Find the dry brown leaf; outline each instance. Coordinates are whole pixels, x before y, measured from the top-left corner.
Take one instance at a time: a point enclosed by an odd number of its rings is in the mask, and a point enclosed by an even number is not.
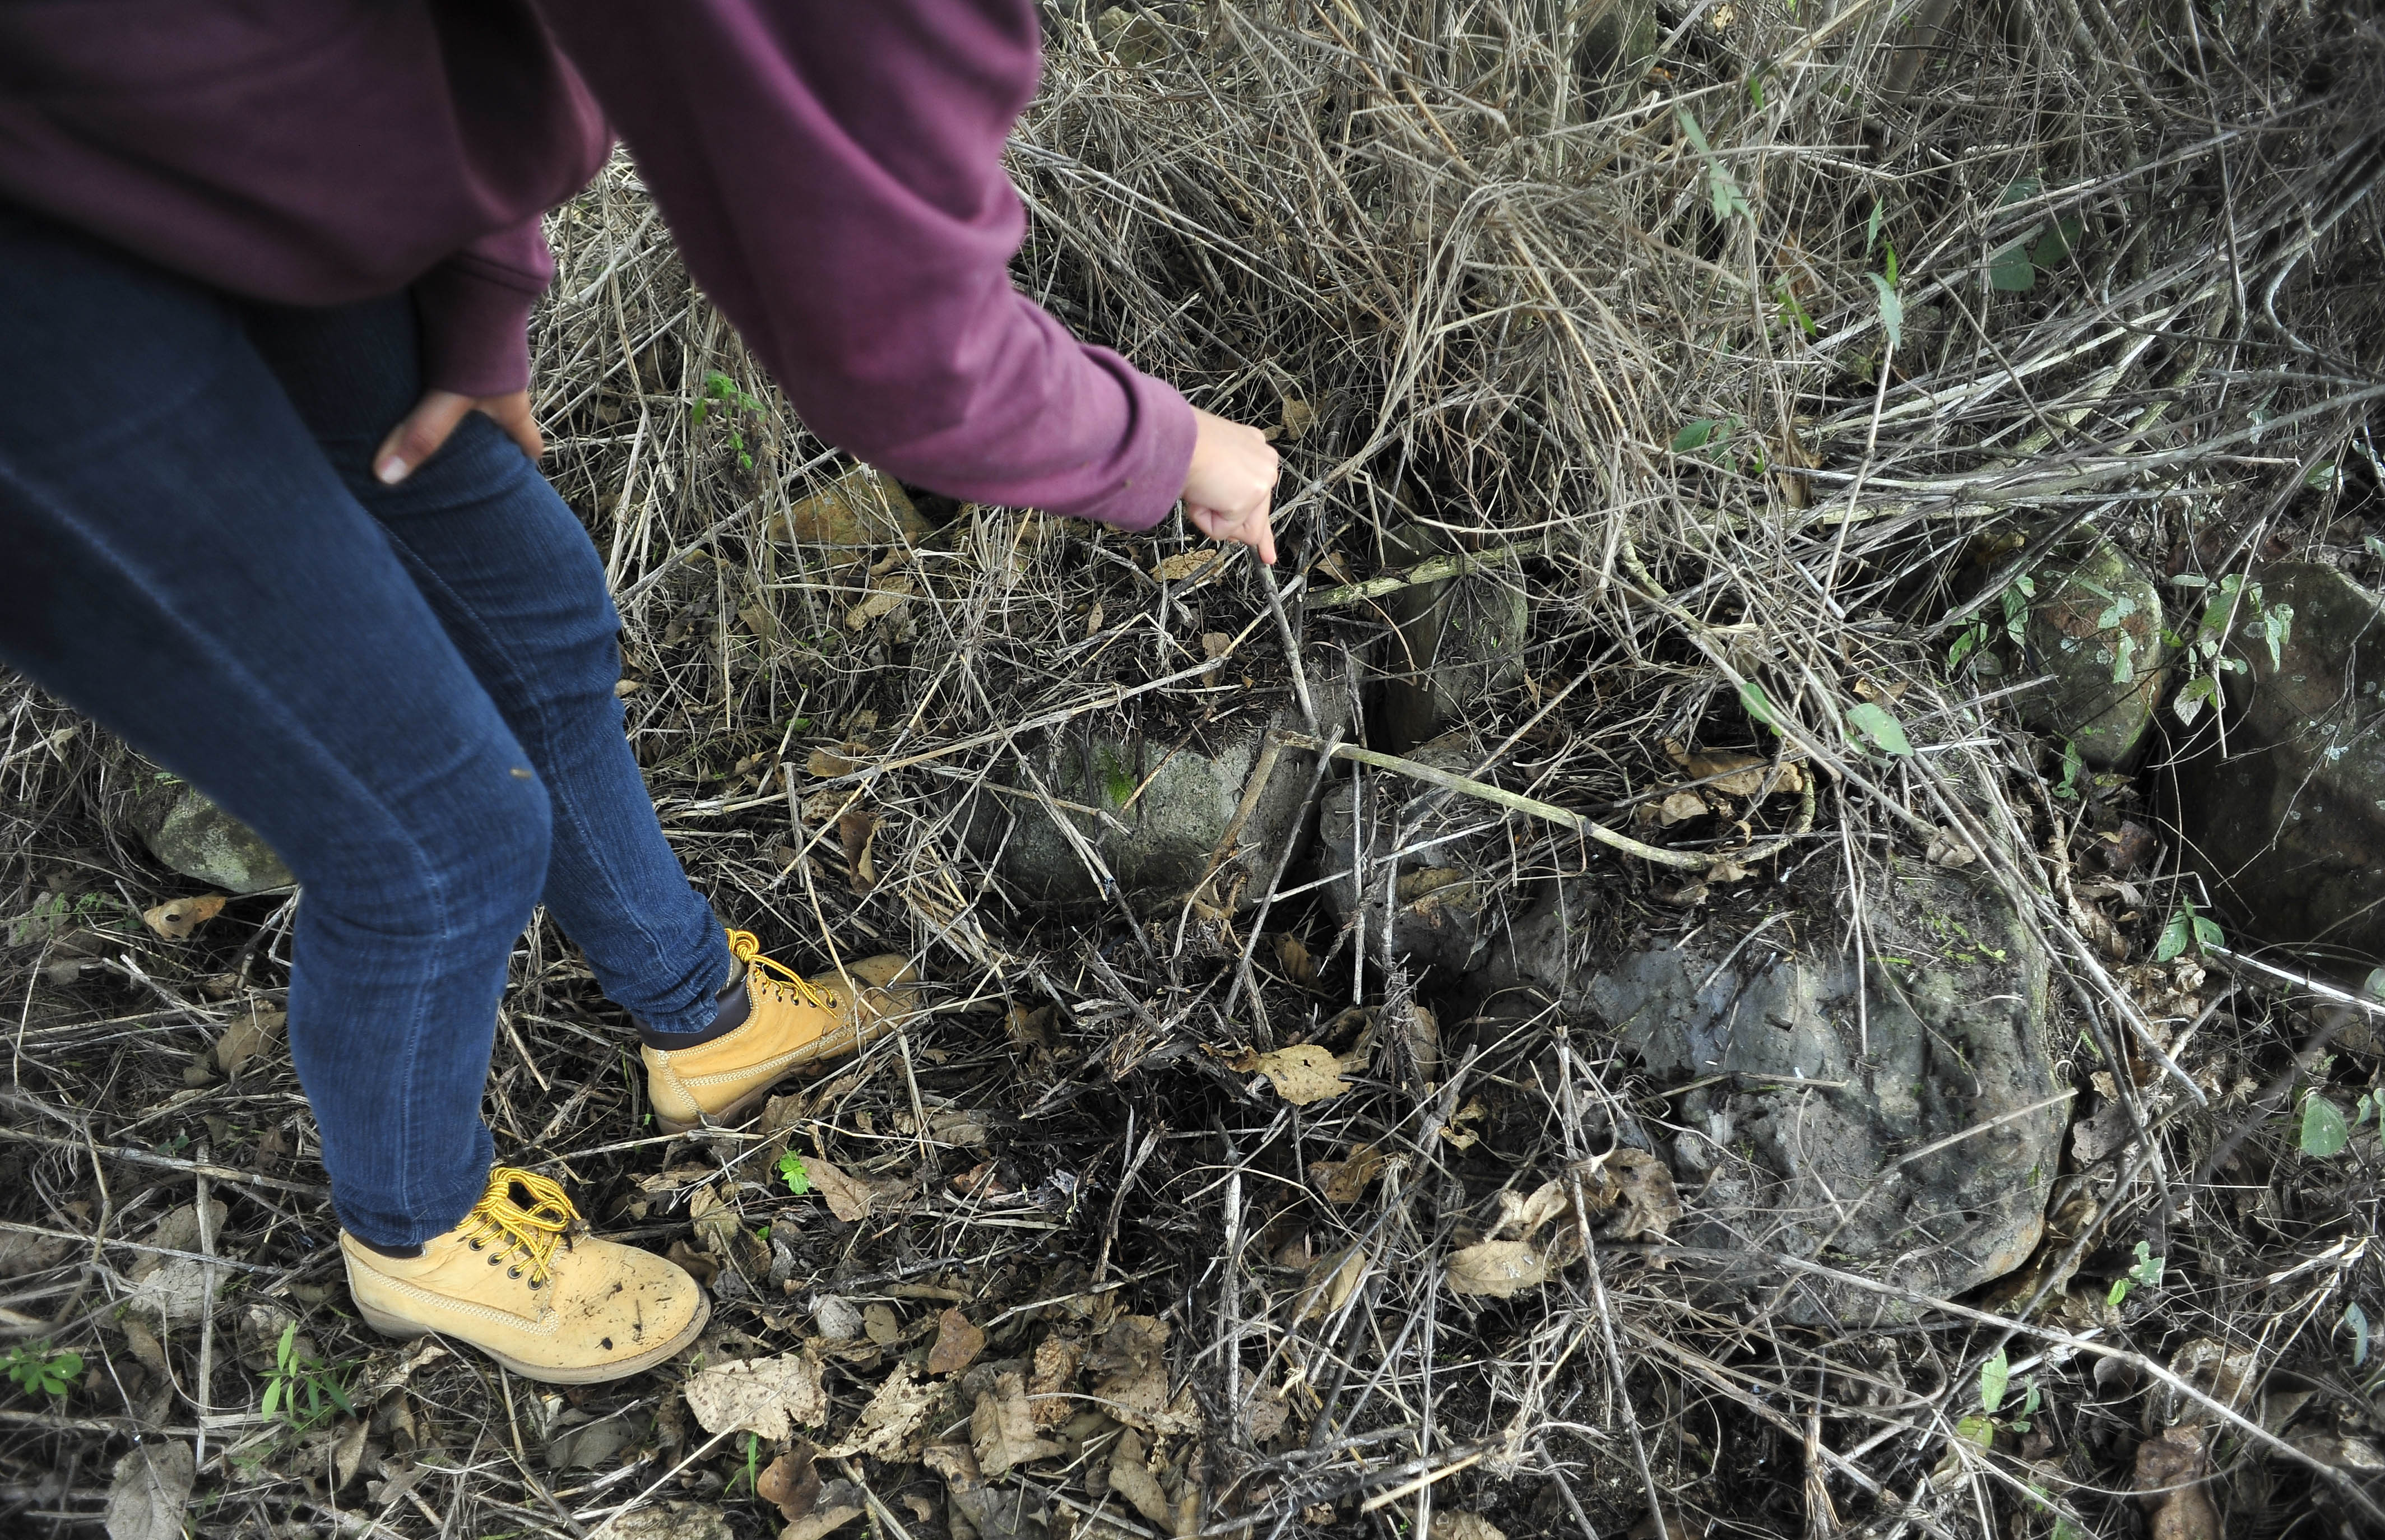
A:
[[[1032,1008],[1014,1002],[1009,1008],[1005,1020],[1006,1033],[1013,1046],[1024,1050],[1050,1050],[1057,1047],[1056,1008],[1047,1005]]]
[[[1212,545],[1180,553],[1159,561],[1154,568],[1151,575],[1157,581],[1167,582],[1188,581],[1202,576],[1223,557],[1224,548]]]
[[[343,1489],[353,1482],[367,1454],[368,1425],[364,1421],[349,1421],[332,1446],[331,1458],[333,1491]]]
[[[1309,1170],[1326,1201],[1339,1206],[1347,1206],[1356,1202],[1385,1168],[1387,1157],[1372,1145],[1355,1146],[1346,1158],[1337,1162],[1311,1162]]]
[[[865,597],[851,607],[844,619],[845,629],[857,632],[873,621],[890,615],[908,601],[917,591],[913,580],[906,576],[892,576],[878,582]]]
[[[1363,1280],[1371,1257],[1363,1247],[1354,1246],[1311,1264],[1305,1305],[1298,1319],[1305,1321],[1322,1318],[1342,1310]]]
[[[1768,786],[1769,794],[1803,793],[1806,783],[1803,767],[1792,761],[1784,761],[1774,776],[1770,759],[1747,754],[1692,752],[1678,741],[1667,741],[1664,745],[1667,755],[1693,780],[1706,783],[1716,791],[1732,796],[1753,796]]]
[[[776,638],[779,628],[777,619],[766,603],[757,599],[737,609],[738,617],[748,632],[760,640],[768,641]]]
[[[1711,810],[1705,801],[1693,791],[1681,790],[1669,793],[1657,807],[1657,821],[1665,827],[1671,827],[1679,823],[1704,816]]]
[[[1253,1443],[1261,1443],[1281,1433],[1290,1421],[1291,1405],[1280,1392],[1263,1388],[1252,1399],[1247,1419],[1249,1435]]]
[[[942,1385],[920,1382],[909,1364],[898,1362],[891,1375],[876,1391],[844,1440],[821,1451],[825,1457],[842,1459],[861,1456],[881,1459],[890,1459],[928,1421],[943,1394]]]
[[[1488,1110],[1479,1098],[1469,1098],[1439,1131],[1442,1137],[1462,1152],[1471,1149],[1481,1138],[1480,1133],[1466,1128],[1467,1123],[1480,1122],[1488,1117]]]
[[[928,1357],[926,1367],[930,1374],[945,1375],[958,1373],[975,1362],[985,1347],[986,1335],[955,1307],[947,1308],[937,1318],[938,1333]]]
[[[1397,880],[1395,890],[1397,900],[1402,906],[1416,904],[1438,895],[1445,901],[1461,901],[1472,892],[1472,886],[1463,870],[1451,867],[1424,868],[1406,873]],[[1467,889],[1465,893],[1451,892],[1460,888]]]
[[[1231,1064],[1238,1072],[1265,1074],[1283,1100],[1301,1107],[1342,1095],[1353,1087],[1342,1075],[1343,1061],[1324,1046],[1309,1043],[1262,1054],[1245,1054]]]
[[[1289,441],[1298,441],[1310,430],[1316,419],[1316,409],[1307,402],[1300,398],[1286,396],[1282,401],[1280,430],[1282,436]]]
[[[1106,1477],[1111,1490],[1128,1500],[1144,1518],[1167,1534],[1175,1533],[1174,1515],[1160,1485],[1148,1468],[1146,1450],[1135,1431],[1130,1428],[1121,1433],[1112,1448]]]
[[[858,895],[867,895],[877,884],[877,874],[873,860],[873,845],[879,824],[876,815],[857,808],[843,811],[838,820],[838,834],[846,857],[853,890]]]
[[[716,1257],[729,1258],[743,1231],[740,1214],[707,1185],[699,1188],[690,1196],[688,1206],[689,1218],[698,1245]]]
[[[1287,933],[1278,936],[1276,943],[1276,953],[1280,968],[1286,979],[1296,985],[1306,986],[1314,983],[1317,977],[1316,965],[1305,944],[1295,936]]]
[[[217,1067],[226,1077],[232,1077],[253,1058],[269,1045],[286,1020],[285,1012],[253,1008],[230,1023],[215,1044],[213,1053]]]
[[[2148,1530],[2152,1540],[2222,1540],[2219,1513],[2204,1484],[2209,1475],[2203,1428],[2182,1425],[2166,1428],[2140,1445],[2135,1459],[2135,1486],[2141,1501],[2152,1511]]]
[[[1441,1509],[1433,1513],[1429,1533],[1430,1540],[1506,1540],[1505,1533],[1479,1515],[1462,1511]]]
[[[867,1509],[860,1501],[840,1501],[824,1505],[803,1518],[789,1524],[780,1533],[777,1540],[817,1540],[863,1516]],[[842,1495],[857,1498],[860,1495],[849,1481],[834,1484],[843,1490]]]
[[[1077,1376],[1087,1352],[1083,1341],[1055,1334],[1048,1336],[1035,1348],[1028,1387],[1030,1414],[1039,1427],[1057,1427],[1074,1416],[1073,1396]]]
[[[869,1216],[877,1193],[873,1187],[850,1176],[823,1158],[816,1157],[804,1160],[805,1168],[814,1190],[818,1191],[835,1218],[845,1222],[856,1222]]]
[[[1063,1445],[1042,1438],[1026,1397],[1022,1376],[1014,1372],[996,1375],[993,1390],[978,1394],[970,1420],[971,1447],[985,1480],[998,1480],[1017,1466],[1068,1452]]]
[[[220,913],[228,901],[227,896],[219,893],[174,899],[144,911],[142,918],[150,929],[161,938],[179,941],[187,938],[202,926]]]
[[[783,1441],[793,1437],[796,1427],[818,1425],[830,1410],[818,1362],[800,1353],[768,1359],[736,1360],[706,1368],[691,1376],[682,1387],[691,1411],[708,1434],[746,1431],[766,1438]]]
[[[1232,636],[1217,631],[1202,633],[1200,644],[1204,658],[1213,661],[1221,658],[1232,649]]]
[[[812,1512],[823,1484],[815,1462],[815,1452],[807,1442],[798,1441],[794,1450],[778,1457],[760,1474],[755,1488],[758,1497],[774,1505],[790,1523],[801,1521]]]
[[[1085,628],[1085,635],[1089,638],[1099,633],[1104,620],[1104,606],[1097,600],[1092,606],[1086,614]]]
[[[1858,676],[1853,687],[1855,694],[1864,700],[1876,702],[1884,700],[1893,703],[1901,700],[1909,688],[1909,682],[1898,681],[1882,686],[1867,676]]]
[[[1110,1326],[1088,1356],[1086,1367],[1095,1377],[1089,1396],[1097,1409],[1122,1422],[1154,1433],[1198,1432],[1199,1419],[1180,1414],[1168,1402],[1165,1349],[1170,1329],[1166,1322],[1148,1316],[1124,1316]]]
[[[1447,1270],[1448,1284],[1454,1293],[1504,1298],[1544,1283],[1553,1275],[1549,1261],[1538,1247],[1523,1241],[1490,1240],[1463,1248],[1452,1256]]]
[[[903,1336],[902,1327],[892,1307],[881,1301],[874,1301],[864,1308],[862,1314],[865,1334],[879,1346],[890,1346],[899,1343]]]
[[[858,559],[861,546],[915,544],[933,533],[933,526],[919,513],[894,482],[881,478],[866,466],[855,465],[820,492],[795,503],[785,515],[769,520],[767,533],[775,540],[793,539],[804,544],[851,550],[845,560]]]
[[[863,768],[861,758],[870,752],[867,744],[857,740],[850,740],[835,747],[816,746],[807,753],[805,768],[807,773],[815,777],[829,778],[851,774]]]
[[[1942,828],[1932,834],[1926,851],[1926,859],[1933,864],[1957,870],[1975,864],[1979,858],[1976,851],[1947,830]]]
[[[1616,1150],[1603,1159],[1599,1168],[1603,1191],[1613,1191],[1620,1208],[1605,1233],[1613,1239],[1664,1238],[1684,1213],[1672,1173],[1663,1161],[1648,1152],[1626,1147]]]

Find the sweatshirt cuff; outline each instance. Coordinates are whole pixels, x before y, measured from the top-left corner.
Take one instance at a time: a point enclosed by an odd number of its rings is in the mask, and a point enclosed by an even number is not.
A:
[[[1130,452],[1113,490],[1086,506],[1051,509],[1131,532],[1142,532],[1163,521],[1178,503],[1188,473],[1197,432],[1193,408],[1172,385],[1132,370],[1119,359],[1118,368],[1127,375],[1141,432],[1135,452]]]
[[[419,324],[420,366],[424,389],[443,389],[475,398],[504,395],[526,389],[531,377],[527,322],[539,295],[452,258],[426,273],[411,287]]]

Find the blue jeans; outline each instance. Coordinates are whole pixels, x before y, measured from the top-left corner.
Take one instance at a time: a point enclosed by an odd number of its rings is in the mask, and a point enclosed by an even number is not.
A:
[[[586,532],[517,446],[477,413],[405,483],[384,488],[369,475],[369,455],[419,394],[414,316],[406,297],[310,310],[242,301],[0,204],[0,657],[189,782],[266,837],[301,879],[288,1017],[292,1057],[316,1115],[340,1221],[362,1240],[402,1246],[453,1228],[482,1193],[493,1149],[480,1109],[510,949],[540,901],[582,949],[608,996],[659,1032],[701,1032],[732,965],[718,924],[668,848],[622,731],[617,617]]]

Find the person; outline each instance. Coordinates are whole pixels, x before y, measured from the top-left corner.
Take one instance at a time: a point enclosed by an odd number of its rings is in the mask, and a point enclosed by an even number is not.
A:
[[[1032,0],[880,0],[835,6],[714,0],[123,0],[110,6],[0,6],[0,655],[260,832],[301,879],[288,1008],[292,1058],[315,1113],[356,1307],[383,1333],[444,1333],[542,1382],[598,1382],[650,1368],[693,1342],[709,1309],[696,1283],[661,1257],[591,1236],[556,1183],[499,1164],[479,1110],[510,948],[542,902],[637,1026],[655,1117],[667,1131],[741,1117],[784,1074],[855,1050],[918,1005],[903,958],[878,957],[807,980],[718,923],[667,847],[621,729],[616,615],[590,538],[534,467],[542,444],[528,402],[527,316],[552,272],[539,222],[626,141],[691,269],[819,437],[905,480],[953,496],[1147,529],[1180,503],[1193,526],[1272,559],[1273,452],[1255,431],[1193,410],[1177,391],[1070,335],[1010,282],[1025,215],[1000,166],[1005,135],[1035,91],[1040,45]]]

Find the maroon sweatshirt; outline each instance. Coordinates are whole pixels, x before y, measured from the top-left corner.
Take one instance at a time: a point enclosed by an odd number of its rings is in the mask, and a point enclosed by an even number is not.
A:
[[[423,320],[425,383],[480,396],[521,389],[527,380],[526,317],[553,273],[538,217],[585,184],[609,151],[608,120],[630,146],[693,271],[776,377],[812,432],[890,472],[947,495],[1148,528],[1171,507],[1191,458],[1193,416],[1181,396],[1105,350],[1083,344],[1013,287],[1007,266],[1024,233],[1024,211],[1000,164],[1005,135],[1034,93],[1040,58],[1033,0],[23,0],[0,6],[0,194],[228,292],[297,305],[333,305],[411,288]]]

